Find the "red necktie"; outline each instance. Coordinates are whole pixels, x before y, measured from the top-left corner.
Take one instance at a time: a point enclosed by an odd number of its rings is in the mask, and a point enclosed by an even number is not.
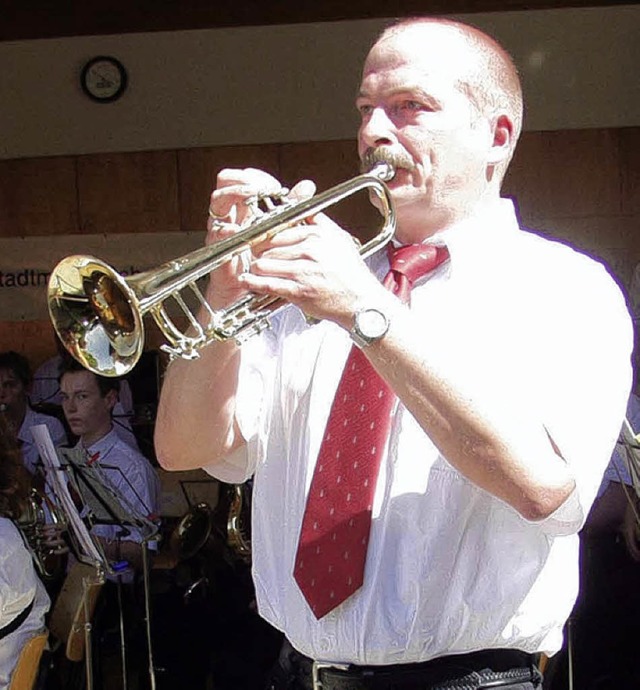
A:
[[[387,384],[374,369],[360,348],[353,346],[348,358],[336,392],[311,483],[302,525],[294,569],[294,577],[317,619],[321,618],[345,600],[362,585],[371,523],[372,505],[380,463],[389,433],[396,396]],[[389,248],[391,266],[383,284],[405,302],[409,301],[410,290],[415,280],[431,271],[448,258],[447,248],[430,245],[407,245],[397,249]]]

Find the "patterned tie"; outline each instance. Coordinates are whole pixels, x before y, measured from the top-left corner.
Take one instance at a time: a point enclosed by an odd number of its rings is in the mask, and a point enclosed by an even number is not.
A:
[[[388,385],[377,373],[361,350],[353,346],[337,389],[309,490],[294,567],[294,577],[314,614],[319,619],[339,605],[362,585],[370,530],[373,499],[380,463],[390,429],[396,396]],[[391,266],[383,284],[403,301],[408,302],[413,281],[434,269],[449,257],[447,248],[430,245],[407,245],[397,249],[389,248]]]

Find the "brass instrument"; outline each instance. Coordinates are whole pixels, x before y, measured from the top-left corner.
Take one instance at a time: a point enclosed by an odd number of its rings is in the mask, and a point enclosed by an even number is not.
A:
[[[60,534],[68,528],[68,522],[63,512],[54,501],[49,498],[45,493],[40,493],[37,489],[32,488],[22,515],[16,522],[25,538],[37,569],[42,579],[46,582],[53,580],[63,575],[66,562],[66,555],[69,549],[60,539],[58,543],[52,544],[44,533],[50,526]]]
[[[140,359],[144,344],[143,315],[150,313],[168,342],[160,348],[172,355],[195,360],[199,355],[199,349],[213,342],[233,338],[240,343],[267,327],[269,316],[288,303],[275,296],[249,294],[225,309],[214,311],[204,298],[196,282],[232,259],[287,228],[301,223],[360,190],[367,189],[380,199],[384,223],[380,233],[359,248],[361,255],[367,257],[388,242],[395,231],[395,214],[386,184],[394,175],[392,165],[379,161],[369,172],[360,175],[300,203],[284,200],[281,205],[268,204],[269,209],[233,236],[197,250],[150,270],[125,278],[104,262],[94,257],[73,255],[61,260],[51,273],[48,289],[49,312],[56,332],[68,351],[86,368],[97,374],[114,377],[128,373]],[[164,304],[171,297],[188,319],[188,328],[181,331],[168,314]],[[208,323],[202,326],[180,293],[188,288],[208,317]]]
[[[232,550],[236,553],[239,558],[247,562],[251,562],[251,541],[247,523],[250,521],[250,505],[244,505],[249,503],[249,494],[245,483],[241,485],[236,484],[231,486],[231,494],[232,496],[227,519],[227,541]]]

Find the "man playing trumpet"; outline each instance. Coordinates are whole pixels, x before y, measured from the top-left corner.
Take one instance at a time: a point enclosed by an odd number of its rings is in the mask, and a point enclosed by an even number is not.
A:
[[[276,295],[299,307],[279,313],[270,330],[241,348],[229,341],[204,350],[199,361],[173,361],[166,373],[156,425],[157,455],[166,469],[202,467],[221,480],[239,482],[254,474],[252,551],[257,600],[261,615],[285,634],[287,640],[270,688],[405,688],[492,687],[529,689],[541,685],[534,655],[555,653],[577,591],[577,538],[618,434],[630,385],[631,326],[622,296],[602,266],[570,249],[520,229],[511,202],[500,198],[500,188],[522,127],[522,93],[516,69],[504,49],[478,29],[453,21],[426,18],[401,22],[383,32],[367,55],[356,105],[360,116],[358,152],[364,167],[385,159],[397,169],[389,186],[398,216],[393,247],[363,262],[348,233],[321,214],[264,242],[244,264],[235,260],[212,274],[207,295],[212,308],[223,308],[248,291]],[[281,184],[263,171],[222,170],[210,202],[209,242],[216,242],[251,221],[245,200],[256,193],[276,193]],[[293,197],[310,194],[306,183],[293,188]],[[320,321],[311,326],[304,314]]]

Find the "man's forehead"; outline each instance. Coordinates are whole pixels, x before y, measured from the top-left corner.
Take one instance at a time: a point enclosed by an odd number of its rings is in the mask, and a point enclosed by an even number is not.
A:
[[[98,389],[98,384],[93,373],[86,371],[73,371],[63,373],[60,380],[60,386],[62,390],[87,391]]]
[[[464,80],[472,66],[473,58],[467,43],[458,32],[450,31],[445,32],[435,31],[431,36],[432,25],[428,24],[423,27],[408,28],[380,39],[373,47],[366,58],[363,70],[362,85],[382,74],[396,82],[409,81],[431,82],[435,85],[454,84]]]

